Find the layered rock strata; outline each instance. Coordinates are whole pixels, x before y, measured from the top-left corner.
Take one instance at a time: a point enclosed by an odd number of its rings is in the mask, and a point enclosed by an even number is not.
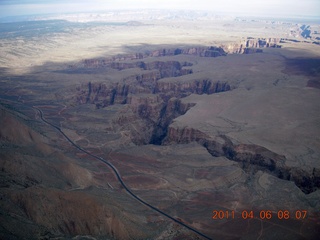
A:
[[[202,57],[216,57],[225,56],[228,54],[249,54],[261,52],[263,51],[262,48],[281,48],[281,45],[278,44],[282,42],[280,38],[258,38],[256,39],[249,37],[245,40],[225,45],[224,44],[218,47],[212,46],[208,47],[196,46],[192,47],[161,49],[150,51],[146,51],[143,53],[135,53],[123,55],[119,55],[108,58],[90,59],[85,59],[77,63],[68,66],[69,69],[94,68],[102,68],[108,67],[118,69],[123,69],[139,67],[145,69],[153,69],[152,65],[158,62],[155,62],[150,65],[140,61],[135,63],[123,63],[126,61],[137,60],[141,60],[150,57],[159,57],[181,55],[188,55]]]
[[[168,49],[163,48],[158,50],[150,51],[146,51],[143,53],[135,53],[131,54],[121,55],[114,56],[110,58],[90,59],[85,59],[75,64],[67,66],[71,69],[88,68],[95,68],[108,67],[118,69],[122,69],[138,67],[145,69],[151,69],[155,67],[160,64],[161,66],[161,62],[159,61],[148,64],[140,61],[135,63],[122,63],[126,61],[137,60],[141,60],[150,57],[159,57],[181,55],[189,55],[203,57],[214,57],[225,56],[226,54],[225,50],[220,47],[201,47],[197,46],[197,47],[182,48]]]
[[[226,53],[239,54],[249,54],[253,53],[262,52],[263,50],[261,49],[266,48],[281,48],[281,45],[278,43],[282,43],[280,38],[259,38],[257,39],[249,37],[247,39],[242,41],[238,43],[232,43],[227,45],[223,45],[222,47],[225,51]]]
[[[182,76],[192,74],[192,69],[184,68],[186,66],[192,66],[192,63],[172,61],[165,62],[157,61],[149,63],[140,62],[128,63],[115,63],[110,65],[120,71],[130,68],[140,68],[139,74],[126,76],[121,80],[117,82],[91,82],[80,85],[76,88],[77,92],[75,99],[75,104],[93,104],[98,108],[102,108],[116,104],[125,104],[130,107],[135,116],[134,118],[143,120],[147,129],[143,129],[144,137],[133,135],[132,140],[135,144],[148,144],[146,143],[160,144],[163,138],[166,136],[168,127],[174,118],[184,114],[194,104],[183,104],[179,99],[187,96],[191,94],[211,94],[219,92],[230,91],[233,87],[226,81],[215,81],[210,79],[181,81],[159,81],[168,77],[173,78]],[[119,118],[116,124],[122,126],[132,122],[132,118],[127,116]]]
[[[258,145],[233,144],[226,136],[218,136],[213,139],[200,131],[191,128],[177,129],[171,126],[174,119],[186,113],[194,104],[190,103],[186,104],[179,99],[192,94],[212,94],[231,90],[236,86],[232,86],[226,81],[215,81],[211,79],[174,81],[161,81],[165,78],[174,78],[193,74],[192,63],[173,61],[157,61],[149,62],[143,61],[115,62],[109,63],[98,61],[87,61],[85,67],[96,68],[104,66],[121,71],[128,69],[139,69],[139,73],[127,76],[115,83],[101,82],[90,82],[77,88],[76,104],[95,104],[97,108],[101,108],[116,104],[126,104],[131,110],[134,115],[120,116],[114,124],[121,127],[134,124],[137,132],[131,134],[131,141],[137,145],[150,144],[162,145],[162,144],[198,142],[203,146],[214,156],[224,156],[231,160],[238,162],[243,169],[252,174],[260,170],[267,172],[281,179],[293,181],[304,193],[311,193],[320,187],[320,177],[318,168],[311,173],[295,168],[290,168],[285,165],[286,158]],[[249,38],[241,46],[235,45],[228,50],[234,53],[245,53],[245,48],[258,50],[265,47],[278,47],[279,39],[253,39]],[[207,56],[204,49],[195,48],[182,51],[157,51],[150,53],[150,56],[162,56],[180,54],[191,54]],[[138,57],[144,58],[143,54]],[[129,126],[127,130],[132,130]]]
[[[314,168],[311,173],[299,168],[293,167],[289,167],[285,165],[286,157],[278,154],[258,145],[250,144],[252,145],[244,144],[234,144],[226,135],[218,136],[214,139],[201,131],[191,128],[178,128],[170,126],[167,134],[162,143],[166,145],[174,143],[179,143],[184,144],[192,142],[197,142],[206,148],[210,154],[216,157],[224,156],[233,161],[239,162],[240,166],[247,172],[252,174],[257,172],[259,170],[270,174],[281,179],[286,180],[293,181],[304,193],[308,194],[313,192],[320,188],[320,169]]]

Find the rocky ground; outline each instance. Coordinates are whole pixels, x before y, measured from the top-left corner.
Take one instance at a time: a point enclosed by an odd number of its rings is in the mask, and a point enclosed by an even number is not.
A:
[[[132,239],[201,239],[195,234],[142,205],[126,193],[111,170],[107,166],[74,148],[61,134],[41,120],[39,114],[32,106],[36,106],[43,111],[45,119],[59,127],[73,141],[88,151],[106,159],[116,166],[127,185],[141,198],[179,220],[195,228],[214,239],[278,239],[315,239],[319,235],[320,139],[319,68],[320,50],[318,45],[293,35],[293,25],[288,26],[289,31],[281,34],[274,29],[289,25],[278,24],[267,36],[256,37],[257,32],[248,27],[247,36],[233,42],[228,37],[218,45],[196,44],[192,36],[179,44],[164,40],[166,35],[161,33],[163,44],[135,45],[120,52],[98,55],[96,50],[106,35],[94,29],[95,34],[102,37],[93,43],[88,37],[84,41],[96,46],[92,53],[88,47],[79,45],[80,51],[73,52],[74,44],[70,43],[71,55],[64,60],[58,57],[67,46],[57,44],[69,39],[70,35],[57,38],[46,36],[47,42],[40,38],[17,39],[11,43],[20,46],[16,50],[5,40],[1,40],[3,51],[8,53],[2,60],[0,97],[1,177],[1,238],[10,239],[30,238],[37,239],[61,238]],[[129,26],[108,27],[114,34],[113,41],[123,33],[123,29],[137,30],[130,43],[141,41],[141,31],[152,26]],[[203,26],[198,30],[187,28],[188,23],[178,22],[184,35],[204,31]],[[30,44],[38,41],[47,49],[35,55]],[[30,51],[30,65],[26,64],[26,56],[14,57],[9,49],[19,55],[20,51]],[[221,35],[214,33],[212,38],[206,36],[199,39],[208,43]],[[261,23],[246,24],[254,29],[271,23]],[[273,216],[268,220],[262,215],[267,211]],[[214,211],[225,212],[215,219]],[[169,33],[178,26],[165,27]],[[88,33],[77,32],[75,39]],[[252,211],[253,218],[242,215]],[[281,214],[285,211],[289,212],[285,220]],[[299,40],[290,41],[288,36]],[[127,40],[120,37],[120,42]]]

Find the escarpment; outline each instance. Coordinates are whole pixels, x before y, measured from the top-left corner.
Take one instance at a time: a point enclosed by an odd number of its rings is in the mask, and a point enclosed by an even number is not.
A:
[[[227,45],[223,44],[219,47],[211,46],[210,47],[198,46],[179,48],[166,48],[155,50],[150,51],[146,51],[142,53],[135,53],[123,55],[119,55],[109,58],[89,59],[85,59],[75,64],[68,66],[72,69],[79,68],[97,68],[106,67],[115,68],[121,70],[129,68],[140,67],[145,69],[153,69],[154,64],[158,64],[160,62],[155,62],[151,64],[145,64],[144,62],[140,61],[133,63],[124,63],[124,61],[141,60],[146,58],[155,57],[160,57],[182,55],[189,55],[193,56],[214,58],[215,57],[225,56],[228,54],[250,54],[254,53],[261,52],[263,48],[281,48],[281,38],[256,38],[248,37],[247,39],[241,41],[228,44]]]
[[[212,47],[214,46],[209,47],[195,46],[196,47],[176,48],[162,49],[150,51],[146,51],[143,53],[135,53],[131,54],[121,55],[114,56],[110,58],[90,59],[85,59],[75,64],[67,66],[71,69],[82,68],[96,68],[107,67],[119,69],[124,69],[129,68],[140,67],[145,69],[149,69],[156,65],[157,65],[161,62],[155,62],[150,64],[146,64],[140,61],[135,63],[123,63],[124,61],[139,60],[151,57],[161,57],[168,56],[185,55],[189,55],[203,57],[215,57],[224,56],[227,54],[222,47]]]
[[[223,135],[213,138],[202,132],[196,129],[186,127],[182,128],[169,126],[168,133],[166,137],[163,140],[162,144],[166,145],[175,143],[186,144],[192,142],[196,142],[205,147],[211,155],[216,157],[223,156],[233,161],[238,162],[240,167],[250,174],[254,174],[258,171],[266,172],[276,177],[284,180],[293,181],[304,193],[308,194],[313,192],[320,188],[320,169],[314,168],[311,174],[305,170],[294,167],[289,167],[285,165],[286,157],[273,152],[266,148],[252,144],[234,144],[227,136]]]
[[[158,70],[157,72],[159,73],[158,78],[173,77],[181,76],[193,73],[191,69],[182,68],[188,66],[192,66],[192,64],[187,62],[179,63],[181,62],[175,61],[156,61],[148,63],[142,61],[131,63],[121,62],[114,62],[110,64],[110,68],[116,69],[121,71],[122,70],[133,68],[140,68],[143,70]]]
[[[233,43],[225,45],[222,45],[222,48],[227,52],[225,53],[242,54],[249,54],[261,52],[264,51],[261,49],[266,48],[281,48],[281,45],[278,43],[282,43],[280,38],[257,38],[257,39],[249,37],[245,40],[243,40],[237,43]]]
[[[218,81],[214,82],[214,81],[207,79],[203,79],[205,80],[195,80],[191,82],[176,83],[168,82],[158,82],[155,91],[157,93],[170,93],[177,97],[183,97],[188,95],[192,93],[197,94],[211,94],[215,93],[228,91],[232,89],[232,86],[229,85],[228,82],[222,81]]]
[[[142,74],[128,75],[118,82],[113,83],[107,82],[102,82],[96,83],[90,82],[86,84],[82,84],[81,86],[76,88],[77,92],[76,98],[76,102],[81,104],[86,103],[96,104],[97,107],[105,107],[114,104],[122,104],[126,103],[129,94],[148,93],[158,93],[162,91],[161,87],[158,86],[157,80],[164,78],[184,76],[185,75],[192,74],[192,69],[184,68],[187,66],[192,66],[192,64],[185,62],[181,63],[177,61],[169,61],[165,62],[161,61],[157,61],[149,63],[142,62],[130,63],[121,63],[117,62],[110,65],[113,69],[121,71],[126,69],[135,68],[139,68]]]
[[[175,78],[187,75],[193,74],[192,68],[190,68],[193,64],[188,62],[170,61],[162,61],[146,62],[141,61],[137,62],[115,62],[110,64],[110,68],[120,71],[127,69],[137,69],[139,70],[137,74],[125,76],[120,81],[114,82],[107,81],[103,82],[92,82],[84,83],[76,88],[77,92],[75,99],[77,104],[87,104],[85,103],[95,104],[98,108],[116,104],[123,104],[130,103],[130,96],[137,94],[159,94],[165,103],[172,97],[184,97],[193,93],[196,94],[211,94],[219,92],[228,91],[234,88],[226,81],[222,81],[210,79],[205,79],[201,80],[197,79],[185,81],[176,80],[174,81],[158,81],[167,78]]]
[[[188,82],[179,82],[175,83],[171,82],[157,82],[155,77],[158,74],[152,74],[148,75],[130,76],[134,83],[116,83],[109,85],[106,83],[101,82],[97,83],[90,82],[77,87],[76,89],[77,93],[75,98],[76,104],[87,104],[85,103],[95,104],[97,108],[104,107],[115,104],[123,104],[130,103],[131,95],[138,94],[159,94],[164,99],[169,99],[172,97],[185,97],[191,94],[212,94],[231,90],[233,87],[228,82],[216,81],[216,82],[207,79],[203,80],[195,80]],[[150,82],[146,80],[150,78]]]

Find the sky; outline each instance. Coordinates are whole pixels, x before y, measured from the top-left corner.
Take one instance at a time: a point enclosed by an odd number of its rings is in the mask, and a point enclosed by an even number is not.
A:
[[[312,17],[310,16],[320,17],[320,0],[76,0],[0,0],[0,17],[36,14],[62,13],[79,12],[90,12],[117,9],[172,9],[195,10],[205,10],[222,13],[245,14],[256,16],[271,15],[286,17],[305,16]]]

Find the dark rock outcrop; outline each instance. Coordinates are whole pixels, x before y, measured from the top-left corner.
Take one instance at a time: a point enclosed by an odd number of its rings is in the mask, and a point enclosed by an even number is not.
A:
[[[114,84],[110,86],[102,83],[94,83],[90,82],[87,84],[83,84],[79,87],[76,88],[77,92],[76,99],[76,104],[88,104],[86,103],[95,104],[97,108],[104,107],[114,104],[122,104],[126,103],[127,97],[129,93],[129,90],[133,91],[137,89],[129,89],[129,85],[123,84]]]
[[[194,104],[187,103],[187,104],[182,103],[179,99],[175,98],[171,98],[169,101],[163,104],[158,118],[157,119],[153,119],[154,125],[153,132],[149,142],[151,144],[161,144],[163,139],[165,138],[167,134],[168,126],[172,123],[173,119],[177,118],[177,117],[185,114]]]

